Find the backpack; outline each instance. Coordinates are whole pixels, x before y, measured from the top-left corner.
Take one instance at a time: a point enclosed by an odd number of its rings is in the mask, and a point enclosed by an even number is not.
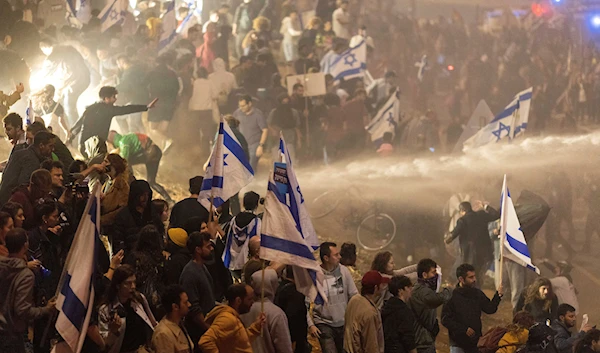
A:
[[[506,345],[501,347],[498,345],[503,336],[508,332],[507,328],[498,326],[490,329],[484,335],[479,338],[478,342],[477,347],[480,353],[495,353],[498,349],[503,347],[515,345],[516,344],[512,344]]]

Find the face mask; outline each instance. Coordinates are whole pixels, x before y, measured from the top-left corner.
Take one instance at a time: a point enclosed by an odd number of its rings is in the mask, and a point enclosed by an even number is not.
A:
[[[431,289],[435,291],[437,288],[438,275],[437,273],[434,277],[427,279],[423,279],[419,278],[419,282],[423,283],[424,284]]]

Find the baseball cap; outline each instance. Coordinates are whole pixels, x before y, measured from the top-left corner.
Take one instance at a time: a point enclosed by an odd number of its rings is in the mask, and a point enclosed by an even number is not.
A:
[[[362,286],[363,285],[370,286],[378,286],[382,284],[383,283],[389,283],[391,278],[387,277],[383,277],[378,271],[374,270],[369,270],[371,271],[366,272],[363,277],[361,281]]]

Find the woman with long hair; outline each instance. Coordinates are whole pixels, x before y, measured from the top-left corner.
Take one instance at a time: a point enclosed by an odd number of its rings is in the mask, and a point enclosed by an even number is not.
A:
[[[145,296],[136,290],[136,276],[134,268],[128,265],[121,265],[114,272],[111,282],[99,311],[99,325],[100,333],[107,346],[107,352],[111,353],[128,352],[135,352],[142,346],[148,346],[152,336],[152,332],[157,323],[150,309]]]
[[[385,251],[377,253],[371,265],[371,270],[376,270],[384,277],[392,278],[394,274],[393,271],[395,266],[393,257],[391,251]],[[382,295],[378,298],[376,303],[380,311],[386,301],[393,296],[387,289],[387,284],[381,284],[386,287]]]
[[[151,204],[152,212],[153,224],[162,236],[163,243],[163,248],[165,247],[167,240],[166,227],[166,223],[169,218],[169,206],[168,202],[162,199],[154,199]]]
[[[576,344],[574,348],[574,353],[595,353],[600,352],[600,330],[596,329],[592,329],[586,333]]]
[[[58,286],[62,271],[62,262],[68,249],[65,238],[60,236],[61,232],[61,228],[59,224],[59,213],[56,201],[47,198],[36,201],[33,219],[35,227],[28,232],[29,246],[29,250],[27,254],[28,259],[28,267],[33,270],[36,278],[36,284],[34,293],[36,306],[44,306],[55,294]],[[54,339],[55,333],[47,334],[47,320],[40,320],[34,322],[34,331],[33,344],[46,346],[50,344],[49,340]]]
[[[153,314],[157,314],[157,309],[160,303],[162,293],[164,289],[163,280],[165,259],[162,253],[163,247],[163,236],[154,225],[147,225],[141,229],[137,243],[131,255],[126,257],[126,263],[130,265],[135,269],[136,277],[136,286],[137,290],[144,294],[148,301]],[[157,318],[162,315],[156,315]]]
[[[23,206],[18,203],[9,201],[0,209],[0,211],[5,212],[11,215],[13,222],[15,228],[23,228],[23,225],[25,218]]]
[[[32,102],[34,113],[42,118],[45,126],[51,128],[53,133],[58,136],[61,140],[65,140],[70,130],[68,124],[63,106],[54,100],[55,92],[55,86],[48,84],[42,89],[32,95]]]
[[[14,228],[14,224],[11,215],[5,212],[0,212],[0,256],[8,256],[8,250],[5,245],[5,238],[6,234],[10,230]]]
[[[25,218],[23,223],[23,227],[25,230],[29,230],[35,227],[34,214],[34,206],[38,200],[47,197],[49,197],[52,189],[52,178],[50,172],[44,169],[38,169],[31,174],[29,185],[23,185],[17,188],[13,193],[9,201],[18,203],[18,204],[22,205]]]
[[[514,353],[519,348],[527,343],[529,334],[529,329],[535,322],[533,316],[529,313],[525,311],[520,311],[514,315],[512,323],[507,327],[507,331],[500,340],[498,344],[499,349],[498,349],[497,353]]]
[[[534,282],[523,291],[515,308],[514,307],[515,312],[520,311],[528,311],[534,318],[535,322],[544,323],[548,320],[553,321],[557,318],[558,301],[556,296],[553,292],[550,280],[544,277],[538,277]]]
[[[108,171],[106,174],[111,178],[104,183],[102,190],[103,195],[101,203],[101,226],[106,229],[103,233],[108,233],[118,212],[127,205],[129,192],[130,189],[128,184],[129,174],[127,163],[120,155],[111,153],[106,156],[105,161],[106,167]]]

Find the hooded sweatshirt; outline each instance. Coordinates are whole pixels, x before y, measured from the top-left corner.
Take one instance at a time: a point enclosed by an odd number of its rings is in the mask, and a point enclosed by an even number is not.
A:
[[[212,84],[214,89],[216,90],[219,97],[219,105],[225,105],[227,97],[232,90],[238,87],[234,74],[230,72],[226,71],[226,66],[224,60],[220,58],[218,58],[213,61],[212,67],[213,66],[214,73],[209,74],[208,79]]]
[[[22,259],[5,257],[0,257],[0,278],[2,278],[2,286],[0,286],[0,335],[9,335],[21,336],[27,331],[28,323],[50,313],[52,309],[44,307],[35,307],[34,302],[33,290],[35,279],[33,272],[27,268],[26,262]]]
[[[262,277],[262,270],[253,274],[251,282],[254,289],[255,293],[260,293],[264,284],[264,300],[263,298],[264,311],[267,317],[266,327],[263,331],[263,334],[252,343],[252,348],[255,353],[293,353],[291,338],[288,326],[288,321],[284,311],[273,303],[275,291],[278,286],[278,277],[276,271],[272,269],[266,269],[264,275],[264,282]],[[249,313],[241,315],[241,319],[246,327],[250,327],[261,313],[261,304],[260,299],[252,305]]]
[[[132,250],[138,238],[138,233],[144,226],[152,223],[151,206],[152,194],[152,190],[149,185],[145,180],[135,180],[130,185],[128,201],[127,206],[120,210],[116,215],[113,228],[113,252],[117,252],[121,249]],[[148,193],[148,200],[143,215],[136,210],[136,206],[140,197],[143,193]]]
[[[352,297],[358,293],[357,289],[350,272],[346,266],[339,264],[333,271],[329,271],[322,269],[325,279],[325,290],[327,297],[327,303],[323,304],[315,304],[313,312],[314,318],[311,318],[309,313],[307,316],[308,327],[319,324],[324,324],[333,327],[344,327],[346,307],[349,301]]]
[[[205,321],[210,327],[201,338],[198,344],[203,353],[253,353],[251,342],[261,333],[257,323],[253,323],[250,327],[245,328],[237,311],[228,305],[218,305],[206,316]]]

